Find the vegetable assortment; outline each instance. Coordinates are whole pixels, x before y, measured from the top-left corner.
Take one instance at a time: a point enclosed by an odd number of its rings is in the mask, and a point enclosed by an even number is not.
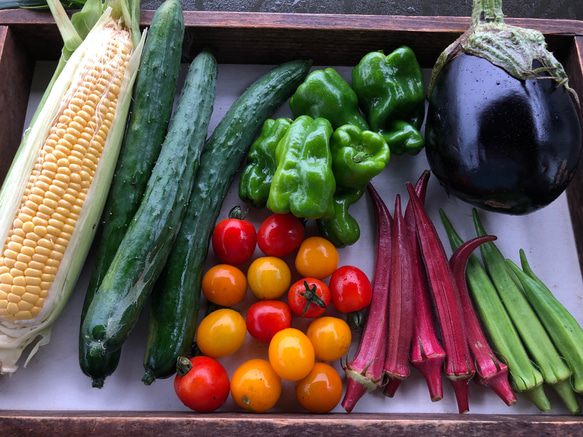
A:
[[[165,0],[155,15],[146,40],[123,145],[104,214],[96,263],[83,306],[79,336],[79,365],[98,389],[117,368],[123,345],[149,304],[148,336],[144,358],[143,384],[171,377],[177,398],[188,408],[205,414],[222,408],[230,397],[240,409],[256,413],[267,412],[290,394],[305,411],[324,414],[340,406],[349,413],[365,395],[377,390],[384,399],[399,396],[398,388],[409,383],[411,366],[425,378],[431,402],[443,399],[442,374],[450,382],[459,413],[470,411],[470,381],[492,390],[509,407],[523,396],[542,412],[553,408],[543,386],[552,387],[571,414],[579,414],[583,382],[583,329],[534,272],[521,248],[519,265],[504,257],[484,228],[476,209],[472,210],[476,235],[464,243],[443,210],[438,210],[453,253],[448,256],[425,203],[430,171],[424,171],[415,186],[406,181],[402,193],[395,193],[392,213],[371,181],[385,170],[392,154],[413,160],[426,144],[420,130],[425,116],[423,76],[412,50],[403,45],[386,56],[381,50],[366,54],[353,69],[351,85],[331,67],[309,73],[310,61],[284,62],[256,80],[236,100],[208,138],[218,67],[212,53],[206,48],[190,64],[172,116],[183,30],[182,10],[176,0]],[[442,105],[465,83],[451,72],[458,62],[478,63],[465,40],[481,35],[482,25],[501,4],[475,0],[473,27],[460,43],[466,53],[453,55],[454,44],[437,63],[429,87],[430,117],[427,121],[427,158],[440,183],[463,200],[468,200],[449,186],[432,149],[444,138]],[[574,104],[575,96],[555,59],[536,49],[544,61],[534,73],[548,77],[550,65],[560,81],[532,81],[537,96],[552,94],[551,109],[567,109],[556,116],[575,159],[581,134]],[[358,266],[343,263],[343,249],[360,239],[360,225],[348,211],[352,205],[370,202],[376,226],[375,264],[371,278]],[[564,179],[542,200],[469,200],[484,209],[522,214],[546,206],[563,190],[573,173],[561,163]],[[236,204],[222,220],[218,219],[230,189],[252,209],[258,223],[246,219],[247,210]],[[270,118],[286,100],[295,118]],[[485,62],[497,65],[499,52],[485,54]],[[551,93],[549,86],[556,87],[563,94]],[[237,362],[242,353],[252,356]]]
[[[154,377],[167,377],[173,374],[175,361],[178,355],[189,349],[194,335],[203,269],[208,252],[212,230],[228,190],[256,132],[267,118],[282,104],[305,77],[310,66],[310,61],[289,61],[273,68],[254,81],[233,103],[207,140],[200,158],[200,168],[196,175],[191,195],[174,244],[152,291],[153,298],[170,305],[151,305],[151,316],[156,324],[158,320],[169,334],[155,337],[149,344],[152,356],[161,356],[159,372],[146,355],[144,362],[145,371],[144,382],[148,383]]]
[[[408,240],[400,207],[400,195],[396,195],[395,208],[393,217],[374,188],[369,185],[375,208],[378,224],[375,278],[382,291],[374,296],[356,357],[346,365],[347,387],[342,405],[348,413],[366,393],[382,388],[384,395],[391,397],[409,373],[409,365],[418,365],[425,377],[432,400],[442,399],[441,372],[451,381],[460,413],[470,411],[469,382],[473,379],[479,384],[491,389],[510,407],[518,401],[515,391],[524,394],[540,411],[549,411],[552,406],[542,386],[543,382],[555,390],[571,414],[578,415],[581,411],[574,370],[582,346],[574,343],[583,331],[564,307],[558,303],[529,267],[524,251],[520,251],[523,270],[504,257],[494,244],[495,236],[487,235],[474,208],[474,220],[477,236],[464,243],[455,232],[445,213],[440,211],[454,254],[448,258],[436,229],[417,193],[423,194],[427,179],[425,171],[415,187],[407,183],[410,210],[414,215],[414,224],[409,228],[414,230],[417,238]],[[411,329],[417,323],[418,341],[425,341],[430,347],[425,355],[419,350],[415,353],[411,350],[416,341],[412,341]],[[412,279],[416,275],[428,282],[431,299],[414,297],[421,281]],[[569,365],[557,351],[559,345],[564,349],[566,344],[571,345]],[[410,268],[414,253],[425,268],[419,272]],[[406,315],[417,301],[424,305],[417,318],[412,314]],[[433,312],[425,306],[432,306],[435,311],[440,337],[435,336]],[[558,328],[557,323],[563,314],[569,327]],[[479,246],[484,265],[472,254]],[[408,274],[393,268],[404,264],[409,268]],[[549,303],[536,299],[534,290]],[[399,301],[406,292],[412,294],[404,301]],[[426,337],[420,328],[428,330]],[[534,312],[538,305],[540,316]]]
[[[316,220],[320,234],[338,247],[353,245],[360,238],[360,225],[347,210],[363,196],[368,182],[383,171],[389,160],[391,153],[416,155],[423,149],[424,141],[419,131],[425,115],[422,71],[411,48],[401,47],[386,57],[381,51],[367,54],[352,71],[353,87],[333,68],[312,71],[291,97],[288,105],[296,119],[283,118],[266,121],[259,137],[251,146],[239,185],[239,198],[256,207],[266,207],[276,213],[291,213],[297,217]],[[374,124],[370,128],[367,118]]]

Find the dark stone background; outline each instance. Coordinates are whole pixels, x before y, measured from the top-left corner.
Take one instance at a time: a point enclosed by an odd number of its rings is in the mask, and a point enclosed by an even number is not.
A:
[[[297,0],[181,0],[184,10],[201,11],[271,12],[303,13],[359,14],[370,15],[440,16],[469,16],[471,12],[472,0]],[[503,4],[504,14],[509,17],[583,20],[583,0],[505,0]],[[163,0],[142,0],[142,9],[154,10],[161,4]]]

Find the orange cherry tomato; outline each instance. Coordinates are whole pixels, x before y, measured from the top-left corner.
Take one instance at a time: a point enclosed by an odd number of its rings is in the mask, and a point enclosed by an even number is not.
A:
[[[247,291],[247,280],[245,274],[238,268],[234,266],[226,264],[220,264],[212,267],[204,274],[201,286],[203,294],[209,301],[221,306],[228,307],[234,306],[242,301]]]
[[[291,272],[289,267],[284,260],[276,257],[267,256],[265,257],[260,257],[254,260],[249,267],[247,273],[247,281],[250,289],[255,296],[259,299],[277,299],[287,292],[291,283]]]
[[[264,412],[275,406],[281,394],[282,388],[281,378],[275,372],[268,361],[263,359],[250,359],[239,366],[235,371],[232,376],[230,385],[231,395],[237,405],[251,412],[260,413]]]
[[[316,358],[323,361],[333,361],[342,358],[347,352],[350,346],[352,339],[352,335],[351,330],[347,322],[340,318],[327,316],[314,319],[307,328],[306,334],[314,346],[315,354]]]
[[[339,256],[336,247],[328,240],[322,237],[313,236],[305,239],[300,246],[296,255],[295,262],[296,269],[300,275],[307,277],[313,277],[319,279],[324,279],[331,275],[337,268],[339,261]]]
[[[301,406],[312,413],[325,413],[330,411],[336,407],[341,400],[342,392],[342,381],[336,370],[328,364],[320,362],[316,362],[308,375],[304,378],[296,382],[295,391],[296,397]]]
[[[246,324],[245,320],[239,312],[232,309],[224,308],[212,312],[205,317],[200,323],[196,335],[196,343],[201,352],[205,355],[215,358],[223,357],[231,354],[238,350],[243,344],[247,333]]]
[[[283,379],[292,381],[296,381],[305,377],[310,371],[314,365],[315,359],[314,347],[306,335],[301,331],[295,328],[286,328],[276,333],[270,341],[268,351],[269,361],[275,372]]]

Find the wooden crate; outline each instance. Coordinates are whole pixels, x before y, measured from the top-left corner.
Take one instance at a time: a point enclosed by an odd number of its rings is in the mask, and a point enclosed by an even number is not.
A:
[[[556,433],[563,435],[583,435],[583,423],[580,417],[535,415],[379,414],[263,414],[259,415],[232,413],[203,414],[155,412],[111,412],[15,411],[0,411],[0,435],[71,434],[96,435],[142,435],[146,433],[217,435],[228,433],[299,435],[352,435],[363,432],[370,436],[387,434],[409,436],[429,434],[436,436],[461,434],[529,436]],[[186,29],[182,60],[187,63],[203,47],[210,47],[219,63],[272,64],[299,58],[312,59],[315,65],[354,65],[368,51],[383,49],[387,52],[405,43],[414,50],[422,67],[431,68],[440,52],[469,26],[470,18],[454,17],[423,17],[211,12],[186,11],[185,16]],[[62,41],[50,13],[34,11],[12,10],[0,12],[0,182],[3,180],[20,140],[35,62],[41,60],[54,60],[58,58]],[[538,29],[545,34],[549,47],[566,67],[572,87],[583,97],[583,22],[567,20],[508,19],[509,24]],[[583,172],[579,171],[568,191],[569,209],[576,238],[580,265],[583,257]],[[153,11],[142,11],[142,25],[147,26],[153,15]]]

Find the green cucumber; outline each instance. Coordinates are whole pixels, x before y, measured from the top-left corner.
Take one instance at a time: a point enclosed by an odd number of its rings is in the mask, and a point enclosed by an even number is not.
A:
[[[189,354],[195,334],[203,268],[208,252],[210,236],[224,200],[234,178],[241,165],[256,134],[262,125],[295,91],[305,78],[311,65],[310,61],[292,61],[277,66],[255,81],[232,105],[214,131],[201,156],[201,164],[185,216],[167,262],[154,287],[152,296],[156,303],[151,306],[151,330],[144,362],[145,374],[142,381],[149,385],[154,379],[168,377],[175,373],[177,356]]]
[[[182,46],[184,31],[184,16],[179,0],[167,0],[156,10],[148,31],[134,88],[132,104],[126,131],[112,183],[102,217],[100,235],[95,262],[83,305],[81,316],[82,322],[93,298],[103,279],[132,218],[140,205],[148,180],[160,151],[168,126],[172,111],[180,69]],[[101,388],[106,377],[114,372],[119,362],[121,349],[101,357],[91,357],[80,334],[79,339],[79,361],[82,372],[92,378],[93,387]]]
[[[134,327],[142,311],[173,244],[188,202],[195,178],[200,166],[200,155],[204,145],[214,104],[217,70],[216,60],[209,50],[203,50],[191,63],[159,156],[148,182],[140,207],[133,218],[102,282],[87,310],[81,329],[82,338],[91,356],[100,357],[121,348]]]

